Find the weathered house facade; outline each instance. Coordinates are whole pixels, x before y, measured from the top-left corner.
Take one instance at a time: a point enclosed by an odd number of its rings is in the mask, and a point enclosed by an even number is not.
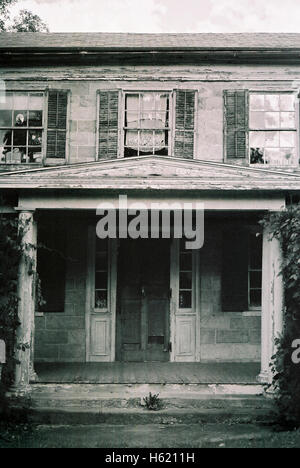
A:
[[[219,35],[23,34],[0,34],[0,75],[3,91],[0,96],[0,191],[5,200],[2,212],[16,212],[26,222],[25,241],[32,246],[46,245],[48,249],[31,248],[30,253],[39,273],[45,304],[37,304],[33,276],[28,274],[26,261],[20,266],[19,283],[21,324],[18,340],[32,345],[19,354],[20,363],[16,375],[16,388],[24,388],[37,377],[43,382],[43,370],[51,369],[52,375],[71,364],[99,363],[92,378],[103,369],[112,375],[115,363],[162,363],[172,373],[172,363],[181,363],[181,383],[185,382],[186,363],[194,364],[192,383],[201,382],[202,363],[211,369],[251,368],[260,383],[271,381],[269,363],[274,350],[274,339],[282,328],[283,288],[280,272],[280,245],[258,224],[266,213],[281,210],[300,192],[299,141],[300,35]],[[155,235],[132,240],[120,235],[121,224],[110,240],[100,240],[95,233],[100,217],[96,210],[102,202],[116,207],[120,196],[126,196],[128,205],[142,203],[148,208],[158,203],[162,217],[169,205],[192,204],[194,220],[201,205],[204,210],[204,246],[190,251],[175,234],[175,223],[171,224],[171,236]]]

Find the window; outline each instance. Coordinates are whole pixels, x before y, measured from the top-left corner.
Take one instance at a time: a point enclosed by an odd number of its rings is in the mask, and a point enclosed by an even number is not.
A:
[[[125,100],[124,131],[124,157],[155,155],[170,155],[170,94],[155,92],[144,92],[142,93],[125,93]]]
[[[173,156],[177,158],[194,159],[195,147],[197,96],[197,91],[193,90],[177,89],[166,91],[128,91],[113,90],[98,90],[98,139],[97,144],[98,148],[98,159],[103,160],[127,157],[152,156]]]
[[[222,290],[222,304],[223,312],[243,312],[255,309],[260,309],[262,300],[262,235],[258,232],[258,228],[254,226],[249,227],[243,226],[238,223],[235,227],[226,228],[223,233]]]
[[[0,162],[8,164],[31,163],[42,163],[42,157],[44,114],[43,110],[44,106],[44,94],[31,92],[7,92],[5,102],[0,102]]]
[[[95,309],[108,309],[108,240],[102,240],[97,238],[96,243],[96,254],[95,277]]]
[[[192,298],[193,282],[192,278],[193,270],[193,255],[192,250],[186,250],[185,245],[186,239],[183,239],[181,243],[180,252],[180,257],[179,268],[180,272],[179,281],[179,309],[192,309]]]
[[[249,278],[249,309],[260,308],[262,303],[262,235],[254,232],[250,232],[249,249],[249,266],[248,270]]]
[[[249,136],[250,164],[273,166],[294,166],[297,162],[296,139],[297,135],[296,126],[296,115],[295,108],[296,102],[294,94],[286,93],[276,94],[270,93],[266,94],[258,93],[250,93],[249,102]]]

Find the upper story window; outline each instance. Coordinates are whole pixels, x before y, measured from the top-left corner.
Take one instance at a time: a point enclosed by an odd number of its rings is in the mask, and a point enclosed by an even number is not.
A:
[[[13,163],[11,164],[42,162],[43,129],[44,123],[44,97],[43,93],[19,92],[8,92],[3,103],[0,103],[0,163]]]
[[[0,164],[41,164],[46,160],[53,163],[59,161],[64,162],[67,157],[67,150],[69,91],[51,89],[44,92],[25,91],[19,92],[7,91],[0,102]]]
[[[295,95],[286,93],[278,94],[260,94],[250,93],[250,100],[249,138],[250,160],[250,164],[260,164],[274,166],[294,166],[297,161],[296,142],[297,133],[296,128]]]
[[[158,91],[101,90],[98,94],[98,159],[111,159],[116,158],[145,156],[149,155],[172,156],[180,158],[193,159],[195,151],[195,146],[197,103],[197,90],[176,89],[167,91]]]
[[[124,157],[154,155],[170,155],[170,94],[153,92],[144,92],[142,93],[125,93],[125,100],[124,125]]]
[[[226,90],[224,94],[225,110],[225,137],[226,159],[233,162],[244,161],[252,165],[262,165],[268,167],[293,167],[298,165],[298,133],[297,102],[295,94],[291,92],[250,92],[246,90]]]

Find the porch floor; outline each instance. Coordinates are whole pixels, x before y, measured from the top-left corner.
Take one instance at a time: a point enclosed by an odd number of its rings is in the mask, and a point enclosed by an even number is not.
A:
[[[73,383],[84,384],[186,384],[257,384],[257,377],[260,371],[260,363],[124,363],[116,362],[114,363],[36,363],[35,368],[38,378],[38,383],[53,384],[69,384]]]

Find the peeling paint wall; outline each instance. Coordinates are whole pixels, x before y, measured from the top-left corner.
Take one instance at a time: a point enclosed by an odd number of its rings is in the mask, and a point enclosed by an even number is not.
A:
[[[96,94],[98,89],[147,90],[172,90],[177,88],[192,89],[198,90],[198,110],[196,155],[197,159],[222,162],[224,157],[223,152],[223,90],[229,89],[270,90],[277,91],[298,90],[300,86],[300,66],[279,66],[216,65],[212,66],[196,66],[188,68],[184,66],[144,67],[100,67],[37,68],[33,70],[24,68],[14,69],[1,69],[2,78],[6,83],[7,90],[42,90],[48,88],[56,88],[70,89],[71,95],[69,153],[69,163],[92,161],[96,159],[97,122],[97,103]],[[237,160],[236,163],[244,164],[247,162]]]

